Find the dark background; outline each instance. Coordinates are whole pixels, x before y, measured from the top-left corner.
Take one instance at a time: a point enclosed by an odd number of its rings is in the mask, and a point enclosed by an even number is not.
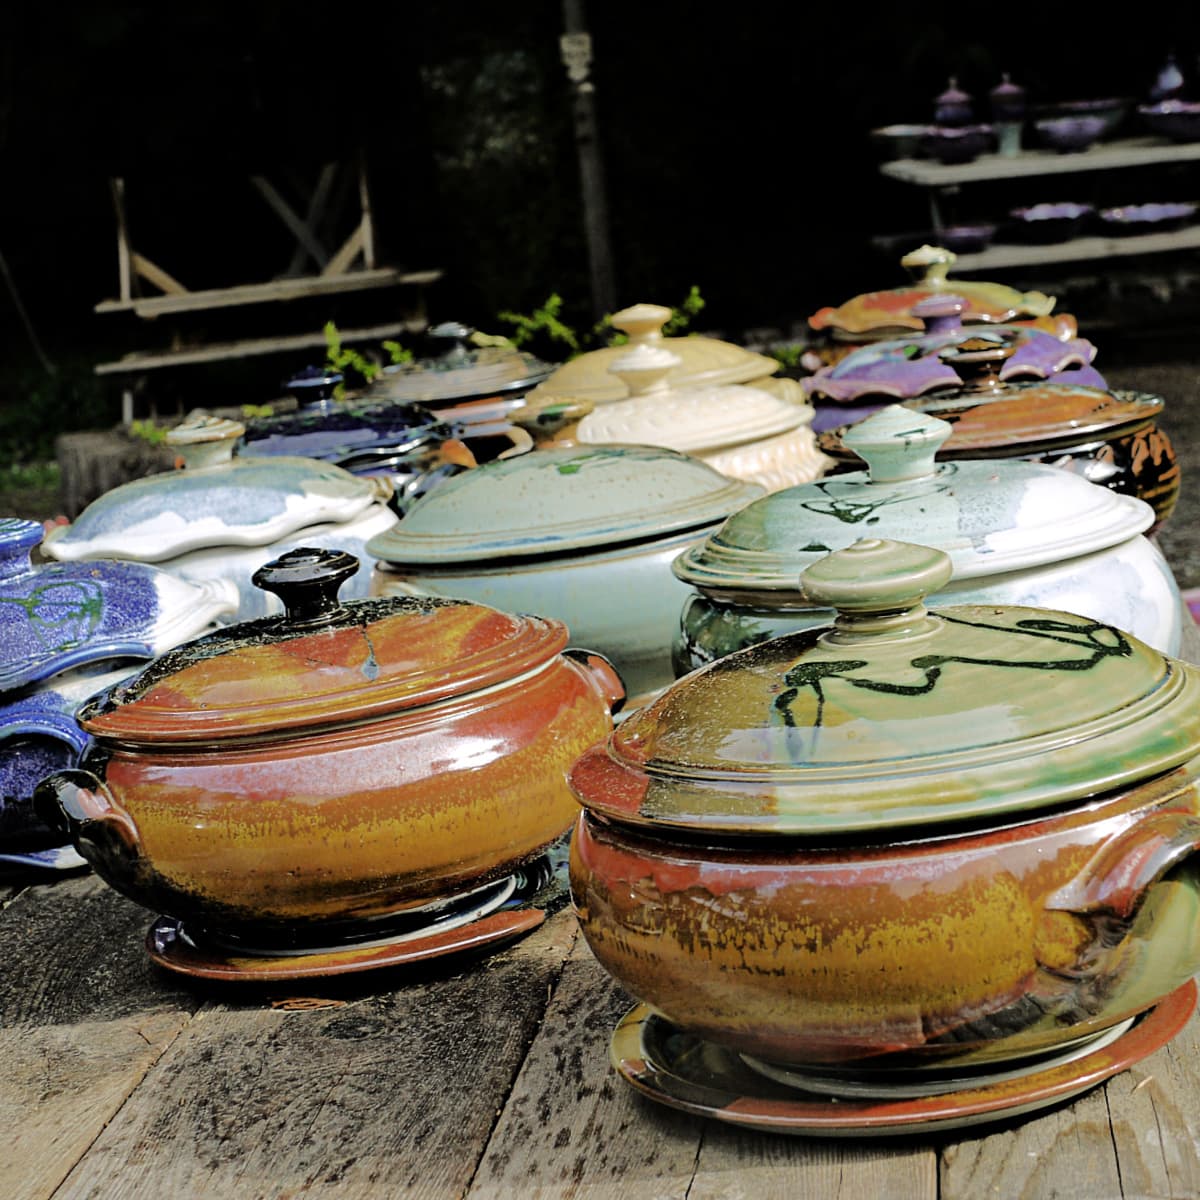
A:
[[[592,322],[569,84],[558,54],[564,14],[559,2],[358,5],[287,2],[164,4],[119,2],[15,5],[1,18],[0,101],[0,249],[10,277],[0,292],[4,406],[28,404],[28,380],[45,372],[14,295],[58,377],[76,381],[66,400],[48,387],[36,394],[64,421],[115,403],[90,376],[91,364],[169,335],[127,314],[95,315],[94,303],[117,294],[115,231],[107,179],[125,177],[133,244],[191,289],[260,281],[284,272],[295,243],[246,178],[258,171],[287,189],[314,180],[321,163],[365,153],[371,181],[380,262],[446,271],[429,295],[429,315],[506,333],[500,310],[529,311],[557,292],[574,323]],[[921,192],[880,178],[868,133],[880,124],[931,120],[933,99],[953,74],[986,110],[986,94],[1006,70],[1037,102],[1144,94],[1170,51],[1190,78],[1197,73],[1200,15],[989,7],[591,2],[587,8],[619,305],[645,300],[677,305],[695,284],[707,303],[698,326],[732,336],[764,324],[786,330],[818,307],[904,280],[897,263],[871,246],[872,234],[923,229],[929,219]],[[388,321],[387,291],[323,302],[312,314],[278,305],[189,318],[191,335],[219,337],[269,332],[270,321]],[[161,392],[196,388],[270,398],[284,369],[278,361],[245,362],[232,367],[158,372]],[[1112,176],[1117,202],[1156,200],[1195,186],[1184,178]],[[1064,182],[1053,195],[1000,189],[961,196],[957,216],[989,215],[977,209],[1068,198]],[[1036,275],[1008,273],[1005,282],[1042,286]]]

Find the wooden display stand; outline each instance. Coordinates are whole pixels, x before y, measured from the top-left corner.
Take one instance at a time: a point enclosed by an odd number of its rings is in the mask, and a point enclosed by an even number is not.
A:
[[[170,273],[133,248],[126,212],[126,185],[121,177],[110,180],[116,220],[119,296],[94,305],[96,313],[130,312],[146,320],[240,306],[307,299],[334,294],[389,288],[406,289],[398,318],[380,325],[338,330],[342,343],[377,341],[426,328],[423,288],[441,278],[442,272],[436,269],[408,272],[376,263],[373,219],[365,167],[361,160],[357,165],[357,187],[360,215],[351,232],[335,250],[328,250],[317,234],[317,225],[325,214],[341,165],[329,162],[321,170],[302,217],[265,176],[250,176],[250,182],[297,240],[291,263],[284,276],[266,281],[212,289],[190,290]],[[294,334],[209,343],[185,341],[177,334],[168,347],[131,351],[115,361],[97,363],[96,374],[126,376],[121,417],[127,425],[132,418],[135,379],[154,369],[289,352],[325,346],[323,330],[310,330]],[[317,273],[301,273],[310,259]],[[143,295],[144,283],[156,291]]]

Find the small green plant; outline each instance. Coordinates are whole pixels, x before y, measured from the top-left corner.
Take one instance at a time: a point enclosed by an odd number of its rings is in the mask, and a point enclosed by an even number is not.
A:
[[[413,352],[394,340],[384,340],[381,347],[388,355],[392,365],[399,365],[413,361]]]
[[[543,337],[566,346],[573,355],[579,353],[581,348],[578,336],[574,330],[563,322],[560,315],[564,301],[559,294],[553,293],[542,305],[527,315],[509,311],[503,311],[497,314],[498,319],[513,325],[515,330],[509,341],[518,348],[529,344],[539,337]]]
[[[255,404],[245,403],[240,406],[240,411],[243,418],[247,419],[266,418],[272,416],[274,410],[270,404]]]
[[[131,435],[147,442],[152,445],[161,445],[166,444],[167,430],[159,425],[151,418],[144,419],[133,419],[128,428]]]
[[[343,399],[345,392],[345,378],[349,372],[354,372],[364,383],[369,383],[381,372],[381,367],[353,348],[343,345],[335,323],[331,320],[325,323],[326,357],[325,366],[328,370],[340,373],[345,377],[343,383],[338,384],[334,392],[335,399]]]
[[[791,370],[798,369],[802,364],[802,359],[805,352],[805,347],[799,343],[779,344],[768,348],[768,354],[782,365],[784,369]]]

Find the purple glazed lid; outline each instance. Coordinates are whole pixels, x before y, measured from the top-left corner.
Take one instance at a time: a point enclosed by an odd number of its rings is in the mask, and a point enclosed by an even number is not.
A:
[[[962,327],[961,314],[966,304],[960,296],[942,295],[918,302],[911,311],[926,321],[926,334],[871,343],[853,351],[833,366],[825,367],[800,382],[809,401],[823,397],[847,404],[874,395],[904,400],[916,397],[938,388],[962,386],[960,376],[940,356],[940,351],[966,340],[982,338],[1015,347],[1001,371],[1001,380],[1042,379],[1106,388],[1103,378],[1091,365],[1097,347],[1082,337],[1062,340],[1042,330],[1025,326],[999,325],[981,330],[979,326]]]
[[[1002,121],[1021,120],[1026,109],[1026,89],[1012,82],[1008,73],[1004,73],[1000,84],[991,89],[989,96],[993,118]]]
[[[0,517],[0,644],[5,650],[0,665],[0,694],[42,681],[63,671],[105,659],[129,657],[149,659],[205,630],[215,619],[237,612],[237,587],[223,581],[191,582],[146,564],[111,560],[33,565],[30,552],[42,541],[43,529],[37,522]]]
[[[935,98],[935,122],[939,124],[960,124],[970,122],[973,117],[973,97],[959,87],[957,77],[951,77],[945,90]]]

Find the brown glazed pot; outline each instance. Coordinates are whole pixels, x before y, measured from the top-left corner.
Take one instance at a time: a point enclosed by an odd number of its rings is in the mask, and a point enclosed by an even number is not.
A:
[[[1062,1048],[1153,1006],[1200,968],[1200,756],[1200,675],[1106,625],[1046,610],[984,606],[923,610],[918,597],[944,583],[937,553],[918,548],[895,568],[895,544],[875,541],[832,554],[804,573],[812,598],[840,609],[836,625],[785,636],[728,656],[680,680],[652,705],[633,714],[573,767],[570,782],[585,808],[572,837],[571,890],[583,933],[598,960],[632,995],[690,1034],[774,1063],[903,1066],[1011,1060]]]
[[[94,741],[77,770],[58,773],[40,787],[34,801],[62,828],[105,881],[134,900],[211,935],[282,945],[320,944],[344,935],[361,936],[396,914],[506,875],[565,832],[577,811],[565,778],[574,757],[612,727],[611,710],[624,694],[614,671],[598,656],[568,650],[565,625],[449,599],[390,599],[337,604],[336,587],[358,567],[352,555],[299,550],[263,567],[254,580],[281,595],[288,615],[231,627],[175,649],[130,681],[84,706],[78,720]]]

